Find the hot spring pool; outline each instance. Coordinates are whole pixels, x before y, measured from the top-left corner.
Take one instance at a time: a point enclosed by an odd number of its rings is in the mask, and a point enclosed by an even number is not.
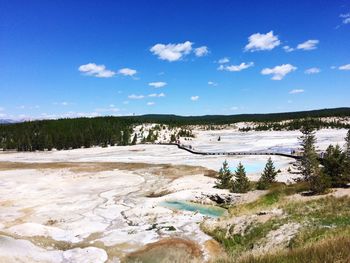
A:
[[[247,174],[249,174],[262,173],[265,167],[267,160],[267,159],[262,161],[258,161],[250,162],[251,161],[246,162],[242,161],[242,163],[244,167]],[[236,169],[239,162],[231,162],[229,163],[230,171],[233,172],[236,170]],[[281,166],[281,164],[277,162],[274,162],[274,164],[277,171]]]
[[[183,210],[195,212],[199,212],[201,214],[212,217],[219,217],[226,213],[226,209],[220,207],[209,205],[203,205],[191,202],[183,201],[165,201],[160,203],[160,205],[171,209],[179,210]]]

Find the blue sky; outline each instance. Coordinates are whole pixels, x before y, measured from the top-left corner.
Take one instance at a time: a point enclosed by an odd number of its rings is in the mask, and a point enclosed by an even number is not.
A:
[[[32,1],[1,0],[0,8],[0,119],[49,118],[83,116],[142,114],[153,113],[167,113],[188,115],[255,113],[293,111],[331,107],[350,106],[350,1],[339,0],[281,1],[198,1],[193,0],[159,1]]]

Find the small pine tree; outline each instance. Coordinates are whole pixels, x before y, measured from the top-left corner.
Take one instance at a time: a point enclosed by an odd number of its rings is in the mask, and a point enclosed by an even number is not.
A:
[[[136,145],[137,141],[137,135],[135,132],[135,134],[132,141],[132,145]]]
[[[267,162],[264,169],[263,173],[262,173],[257,185],[257,189],[262,190],[263,190],[267,189],[270,185],[276,181],[275,177],[276,179],[277,172],[275,169],[275,167],[271,157],[270,157]]]
[[[346,180],[348,184],[350,181],[350,131],[349,129],[345,138],[346,143],[345,146],[344,153],[346,157],[343,166],[344,173],[344,177]]]
[[[346,142],[345,146],[345,150],[344,151],[348,159],[350,160],[350,129],[347,133],[347,134],[345,138],[345,142]]]
[[[215,184],[215,187],[221,189],[229,189],[231,185],[232,178],[232,174],[229,168],[227,161],[225,160],[223,163],[222,167],[220,169],[218,178]]]
[[[241,162],[238,165],[234,174],[234,179],[232,183],[231,191],[237,193],[245,193],[249,191],[250,189],[250,182],[246,175],[245,169]]]

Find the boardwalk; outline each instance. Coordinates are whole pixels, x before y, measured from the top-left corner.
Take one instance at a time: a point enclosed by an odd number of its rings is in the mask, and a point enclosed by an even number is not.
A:
[[[193,154],[202,155],[215,155],[234,156],[255,155],[274,155],[286,157],[296,159],[300,159],[301,157],[297,155],[287,154],[288,153],[283,153],[268,151],[246,151],[226,152],[208,152],[195,150],[191,145],[187,145],[176,143],[159,143],[162,145],[172,145],[176,146],[180,149],[184,150]]]

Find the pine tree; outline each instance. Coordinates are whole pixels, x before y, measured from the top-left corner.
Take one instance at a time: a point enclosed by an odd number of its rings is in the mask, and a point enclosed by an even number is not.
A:
[[[305,181],[309,181],[310,177],[313,176],[317,175],[317,174],[319,170],[319,166],[318,157],[315,148],[316,139],[314,130],[308,123],[301,128],[302,135],[299,139],[301,144],[301,148],[302,154],[300,161],[299,159],[298,167],[303,177],[304,182]]]
[[[223,163],[222,167],[220,169],[218,178],[215,184],[215,187],[221,189],[229,189],[231,185],[232,175],[231,170],[230,172],[229,167],[227,162],[226,159]]]
[[[345,140],[346,141],[344,153],[346,157],[345,156],[345,161],[343,165],[344,175],[344,179],[348,184],[350,181],[350,130],[349,130],[346,135]]]
[[[346,144],[345,145],[345,153],[347,157],[349,160],[350,162],[350,128],[349,131],[348,131],[346,136],[345,139]]]
[[[132,145],[136,145],[137,141],[137,134],[135,133],[132,141]]]
[[[275,170],[275,166],[270,156],[265,166],[264,170],[258,182],[257,187],[259,190],[263,190],[267,189],[270,185],[276,181],[275,177],[276,179],[277,171]]]
[[[249,191],[250,189],[250,182],[246,175],[245,169],[241,162],[238,165],[234,174],[234,179],[232,183],[231,191],[237,193],[245,193]]]
[[[330,181],[331,186],[334,187],[339,187],[343,186],[347,184],[348,180],[346,173],[346,155],[337,144],[335,147],[331,145],[327,148],[323,161],[323,169],[324,175],[328,177]]]
[[[319,194],[325,192],[329,186],[329,181],[327,177],[321,170],[319,167],[319,163],[318,158],[315,147],[316,140],[315,133],[314,129],[311,127],[310,122],[306,121],[304,125],[301,130],[302,136],[299,138],[301,142],[302,154],[301,158],[299,161],[299,169],[301,172],[304,181],[308,183],[310,191],[314,194]]]

